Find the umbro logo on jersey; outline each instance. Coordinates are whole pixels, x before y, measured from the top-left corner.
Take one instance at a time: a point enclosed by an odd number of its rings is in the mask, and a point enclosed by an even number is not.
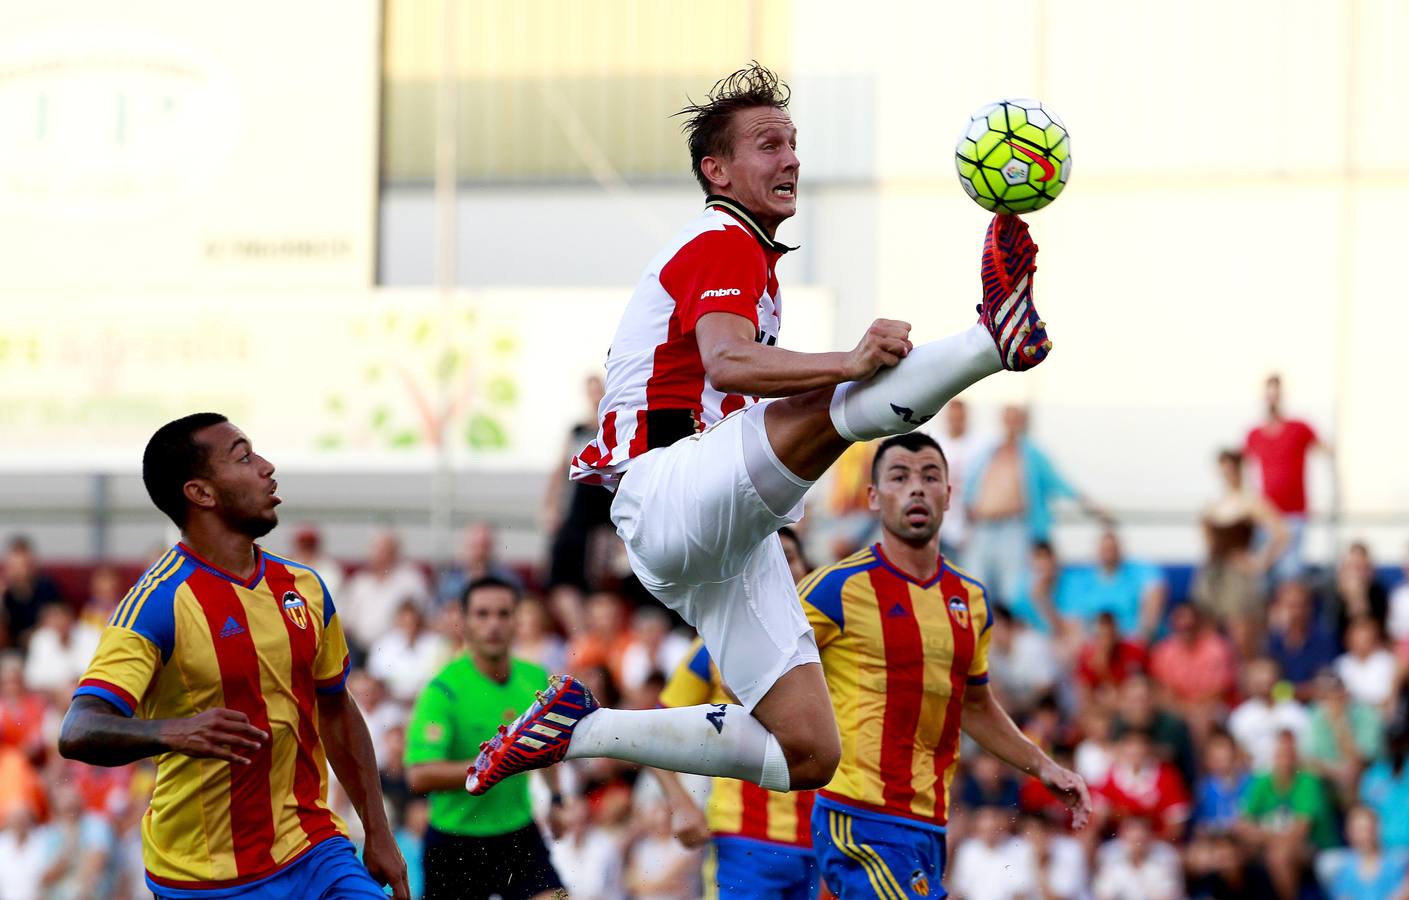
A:
[[[890,617],[902,617],[907,615],[907,611],[901,603],[897,602],[890,609],[887,614]]]
[[[740,296],[742,292],[736,288],[720,289],[706,290],[700,295],[700,299],[705,299],[713,297],[719,297]]]
[[[219,633],[221,638],[226,638],[245,633],[245,628],[230,615]]]
[[[706,714],[706,718],[716,729],[717,733],[722,733],[723,726],[727,708],[727,704],[710,704],[715,707],[714,711]]]
[[[913,409],[902,407],[892,403],[890,405],[895,415],[899,416],[904,423],[917,426],[922,425],[933,417],[933,415],[924,415],[916,417]]]

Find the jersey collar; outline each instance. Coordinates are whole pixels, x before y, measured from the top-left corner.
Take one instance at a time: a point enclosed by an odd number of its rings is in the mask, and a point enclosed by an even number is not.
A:
[[[936,569],[932,577],[925,581],[921,581],[901,569],[887,558],[880,543],[878,542],[873,545],[873,549],[882,565],[898,577],[923,589],[927,589],[937,583],[942,577],[945,567],[945,563],[942,555],[936,558]]]
[[[203,559],[183,542],[179,542],[176,549],[198,566],[222,578],[248,589],[255,587],[260,582],[264,575],[266,558],[262,548],[255,544],[255,550],[257,561],[256,569],[249,579],[243,579],[216,566]]]
[[[759,225],[755,216],[745,207],[733,199],[722,195],[712,194],[706,198],[706,208],[715,208],[729,213],[751,230],[764,249],[775,253],[782,254],[799,249],[799,247],[786,245],[770,238],[765,230]]]

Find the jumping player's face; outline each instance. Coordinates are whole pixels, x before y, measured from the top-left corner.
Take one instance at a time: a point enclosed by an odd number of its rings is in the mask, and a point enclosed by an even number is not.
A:
[[[716,183],[716,191],[738,201],[760,219],[759,223],[772,234],[779,224],[796,213],[799,170],[799,161],[796,154],[797,132],[787,111],[772,107],[757,107],[734,112],[732,127],[732,152],[728,158],[711,157],[717,164],[720,182]]]
[[[484,586],[475,590],[470,597],[465,617],[464,632],[468,644],[475,653],[490,659],[500,659],[508,655],[516,630],[514,594],[509,589],[496,586]]]
[[[893,446],[882,458],[877,480],[868,490],[870,510],[878,512],[884,530],[905,542],[914,545],[922,545],[933,539],[938,532],[949,503],[949,490],[946,465],[939,452],[929,446],[913,451]]]
[[[277,493],[278,482],[273,478],[275,468],[272,463],[255,453],[249,438],[237,427],[227,421],[203,429],[194,435],[195,440],[207,449],[208,477],[192,480],[203,485],[212,508],[229,528],[254,540],[270,532],[278,523],[276,507],[282,502]]]

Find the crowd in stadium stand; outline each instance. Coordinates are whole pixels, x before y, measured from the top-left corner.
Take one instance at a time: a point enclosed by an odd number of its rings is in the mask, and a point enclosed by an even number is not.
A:
[[[1196,566],[1162,565],[1129,556],[1108,514],[1062,479],[1056,464],[1026,437],[1022,410],[1005,411],[1001,439],[987,445],[971,436],[962,405],[952,403],[935,432],[949,454],[957,496],[943,535],[947,549],[987,579],[998,606],[990,644],[991,682],[1023,731],[1091,785],[1097,816],[1081,834],[1067,831],[1067,810],[1041,787],[966,743],[952,793],[947,887],[965,898],[1198,898],[1255,897],[1409,898],[1409,568],[1377,567],[1363,544],[1352,543],[1332,562],[1308,566],[1300,556],[1306,497],[1276,483],[1285,453],[1306,453],[1316,436],[1293,419],[1255,428],[1242,449],[1217,456],[1225,491],[1202,512],[1206,546]],[[491,575],[525,588],[518,612],[516,656],[583,678],[605,705],[647,709],[693,637],[635,584],[611,530],[602,489],[564,485],[544,511],[544,559],[514,566],[499,558],[492,524],[470,524],[453,565],[436,572],[388,531],[377,536],[362,559],[347,567],[323,553],[316,525],[287,527],[288,553],[317,567],[332,591],[355,655],[350,685],[372,732],[385,792],[416,889],[428,807],[407,786],[403,758],[409,709],[421,689],[458,651],[462,591],[472,580]],[[127,588],[118,568],[95,565],[86,594],[63,593],[28,539],[14,534],[3,548],[0,698],[0,900],[148,896],[142,877],[140,823],[154,775],[150,763],[105,770],[65,761],[54,751],[58,725],[107,619]],[[577,900],[700,897],[701,854],[674,841],[670,814],[654,779],[621,762],[582,759],[568,764],[566,830],[549,844],[561,877]],[[801,525],[816,565],[863,545],[872,537],[864,507],[865,448],[857,448]],[[1093,547],[1053,547],[1050,502],[1071,497],[1104,523]],[[1244,486],[1244,450],[1257,458],[1269,491]],[[536,784],[536,808],[547,814],[548,791]],[[1061,556],[1095,560],[1071,566]]]

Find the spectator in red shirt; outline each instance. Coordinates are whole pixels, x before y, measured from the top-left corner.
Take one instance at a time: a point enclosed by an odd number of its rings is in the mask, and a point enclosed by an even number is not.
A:
[[[1190,603],[1174,607],[1170,617],[1171,634],[1155,645],[1150,656],[1150,673],[1166,692],[1170,706],[1188,721],[1197,741],[1201,744],[1216,719],[1222,717],[1225,702],[1236,687],[1237,659],[1230,641],[1212,628],[1198,609]]]
[[[1191,811],[1190,795],[1177,768],[1156,756],[1149,731],[1132,727],[1123,734],[1117,746],[1115,759],[1104,781],[1096,787],[1093,797],[1103,830],[1111,830],[1125,817],[1138,817],[1148,819],[1161,839],[1179,841]]]
[[[1248,433],[1245,443],[1245,455],[1259,464],[1264,495],[1282,515],[1288,534],[1288,546],[1272,571],[1277,581],[1298,577],[1302,570],[1301,550],[1306,521],[1307,507],[1305,470],[1307,455],[1311,449],[1327,450],[1310,425],[1302,420],[1285,418],[1282,408],[1282,388],[1280,376],[1275,374],[1268,376],[1265,386],[1266,418]]]
[[[1081,648],[1078,654],[1075,674],[1083,708],[1094,703],[1102,707],[1112,706],[1115,691],[1130,675],[1145,671],[1146,653],[1140,644],[1121,638],[1114,617],[1109,611],[1101,613],[1097,620],[1094,634]]]

